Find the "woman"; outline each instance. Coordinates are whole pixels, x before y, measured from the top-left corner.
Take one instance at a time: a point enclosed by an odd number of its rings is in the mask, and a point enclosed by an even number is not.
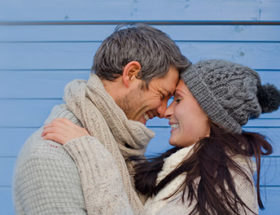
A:
[[[137,191],[148,198],[145,204],[143,214],[253,214],[258,214],[258,205],[263,208],[259,189],[260,177],[261,155],[267,155],[272,153],[272,147],[261,134],[242,131],[242,127],[251,118],[257,118],[260,114],[277,110],[280,104],[280,93],[273,85],[261,85],[259,75],[250,68],[230,62],[218,60],[199,61],[182,74],[172,103],[167,109],[165,115],[168,119],[172,129],[169,143],[175,147],[156,158],[149,160],[145,160],[137,158],[132,159],[140,162],[136,163],[135,186]],[[117,169],[111,155],[98,140],[89,136],[86,130],[64,120],[59,120],[44,127],[43,138],[56,141],[62,144],[76,162],[79,169],[86,202],[89,214],[97,213],[102,214],[124,214],[133,214]],[[255,169],[257,173],[256,191],[254,186],[253,175]],[[256,165],[251,161],[251,157],[255,157]],[[99,192],[95,191],[98,186]]]

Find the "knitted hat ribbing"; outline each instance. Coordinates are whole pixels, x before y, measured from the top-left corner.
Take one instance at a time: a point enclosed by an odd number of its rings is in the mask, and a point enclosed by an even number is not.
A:
[[[279,108],[280,102],[280,93],[273,85],[261,86],[260,77],[255,71],[245,66],[238,64],[222,60],[208,60],[204,61],[201,61],[189,67],[185,72],[181,74],[181,77],[198,102],[213,122],[229,131],[236,133],[241,133],[242,129],[241,126],[247,123],[250,118],[256,118],[263,112],[271,112]],[[264,97],[268,101],[272,98],[267,98],[267,96],[272,97],[273,104],[268,104],[269,102],[259,101],[259,99],[264,100],[260,97]],[[274,93],[270,93],[271,90]]]

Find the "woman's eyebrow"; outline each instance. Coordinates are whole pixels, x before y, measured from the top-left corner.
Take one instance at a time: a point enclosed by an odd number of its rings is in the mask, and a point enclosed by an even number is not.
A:
[[[182,96],[183,94],[183,92],[181,90],[177,89],[176,88],[174,95],[175,96]]]

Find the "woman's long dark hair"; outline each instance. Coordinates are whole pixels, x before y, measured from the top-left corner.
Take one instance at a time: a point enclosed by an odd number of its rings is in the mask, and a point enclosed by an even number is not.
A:
[[[255,156],[257,171],[257,179],[256,184],[259,207],[264,208],[260,196],[260,187],[259,189],[260,179],[261,155],[268,155],[272,153],[272,145],[266,141],[265,137],[257,133],[247,132],[243,131],[242,134],[236,134],[230,133],[210,122],[210,136],[199,141],[194,148],[194,153],[183,162],[160,182],[156,185],[157,174],[161,171],[164,161],[164,159],[181,148],[176,147],[169,150],[158,157],[141,162],[136,165],[135,184],[137,190],[141,193],[149,197],[155,195],[171,181],[179,175],[183,173],[187,173],[185,180],[181,187],[183,190],[182,201],[185,202],[185,195],[190,203],[195,199],[198,201],[190,214],[224,214],[240,214],[239,206],[254,213],[243,201],[236,192],[234,180],[231,175],[230,170],[238,174],[243,176],[251,183],[250,177],[231,157],[235,155],[239,155],[249,157]],[[198,186],[195,183],[195,179],[200,178]],[[175,195],[177,191],[172,194]]]

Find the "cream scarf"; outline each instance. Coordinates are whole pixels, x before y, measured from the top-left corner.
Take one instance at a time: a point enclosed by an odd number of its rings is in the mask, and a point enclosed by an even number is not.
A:
[[[64,99],[68,109],[73,112],[75,116],[79,119],[83,126],[88,130],[89,134],[97,138],[113,156],[118,166],[129,201],[136,214],[140,214],[143,209],[143,206],[134,188],[127,165],[131,168],[131,164],[126,164],[127,157],[134,155],[143,155],[147,144],[154,135],[154,133],[139,122],[128,120],[125,114],[115,102],[111,96],[106,92],[100,79],[94,74],[92,74],[87,82],[83,80],[75,80],[66,85]]]
[[[172,194],[182,185],[185,180],[186,174],[181,174],[174,179],[168,184],[155,196],[151,198],[149,198],[145,204],[145,214],[150,215],[155,215],[165,206],[171,201],[178,196],[177,195],[173,196],[174,197],[168,199],[164,199]],[[182,148],[165,159],[164,164],[161,171],[158,174],[156,184],[157,182],[157,184],[176,168],[186,159],[193,153],[193,148],[195,144],[192,145],[187,147]],[[181,200],[181,195],[179,199]]]
[[[157,195],[150,198],[146,201],[144,208],[144,215],[155,215],[159,213],[166,206],[172,201],[176,201],[181,204],[182,191],[180,191],[175,195],[168,199],[164,199],[175,192],[176,192],[185,180],[186,176],[186,172],[181,174],[174,179],[161,190]],[[164,164],[162,170],[158,174],[156,183],[157,184],[176,168],[185,160],[189,158],[194,152],[194,148],[195,144],[183,148],[174,153],[164,160]],[[249,158],[240,155],[236,155],[231,158],[246,172],[251,179],[253,173],[255,170],[255,163]],[[194,200],[192,203],[183,209],[184,213],[191,212],[195,206],[196,202]],[[199,184],[200,178],[195,179],[195,184]],[[256,212],[258,207],[252,209],[254,209]]]

